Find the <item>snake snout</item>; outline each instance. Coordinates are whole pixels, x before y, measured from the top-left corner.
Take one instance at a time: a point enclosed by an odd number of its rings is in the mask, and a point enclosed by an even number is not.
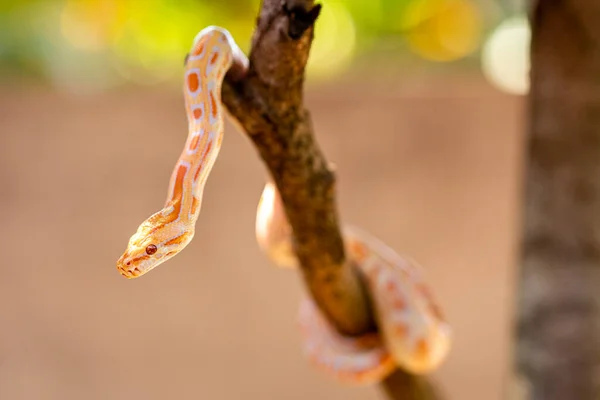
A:
[[[140,276],[141,275],[141,271],[136,267],[130,268],[125,268],[119,265],[117,268],[120,274],[129,279],[135,278]]]
[[[121,257],[117,262],[117,269],[121,275],[129,279],[135,278],[141,275],[141,270],[137,266],[133,265],[132,260],[124,257]]]

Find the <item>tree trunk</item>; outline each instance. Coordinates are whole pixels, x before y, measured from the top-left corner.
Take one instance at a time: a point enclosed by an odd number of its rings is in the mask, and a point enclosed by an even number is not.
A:
[[[532,10],[531,77],[529,135],[527,141],[527,164],[524,224],[524,244],[522,250],[518,311],[517,369],[528,399],[553,400],[583,400],[600,398],[600,323],[598,301],[600,297],[600,13],[600,2],[589,0],[538,0]]]

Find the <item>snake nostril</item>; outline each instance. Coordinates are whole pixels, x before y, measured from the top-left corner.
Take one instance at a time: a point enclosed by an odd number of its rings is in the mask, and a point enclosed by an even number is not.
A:
[[[129,261],[125,264],[128,266],[132,265],[131,264],[131,261]]]

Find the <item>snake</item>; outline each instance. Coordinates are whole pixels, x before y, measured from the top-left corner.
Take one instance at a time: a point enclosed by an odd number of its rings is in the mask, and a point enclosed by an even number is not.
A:
[[[446,359],[451,343],[451,329],[424,280],[422,268],[413,261],[398,254],[378,239],[357,227],[345,224],[343,235],[348,262],[361,273],[371,298],[378,330],[357,336],[344,336],[332,325],[309,295],[305,294],[299,306],[298,320],[303,352],[316,367],[341,381],[358,385],[375,383],[384,379],[398,367],[415,374],[425,374],[435,369]],[[208,26],[198,33],[185,60],[183,93],[188,124],[188,137],[170,178],[167,197],[163,208],[143,221],[130,239],[125,250],[116,263],[119,273],[129,279],[138,278],[175,256],[190,244],[194,236],[196,223],[200,212],[204,188],[221,147],[224,133],[223,110],[221,103],[221,87],[226,73],[235,69],[247,70],[249,61],[227,30],[216,26]],[[287,219],[280,195],[274,183],[268,180],[260,197],[256,215],[255,232],[258,246],[277,267],[294,268],[299,266],[293,247],[293,230]]]

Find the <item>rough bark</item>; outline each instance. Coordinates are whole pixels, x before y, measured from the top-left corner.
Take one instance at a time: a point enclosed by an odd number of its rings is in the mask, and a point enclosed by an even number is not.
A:
[[[532,17],[530,116],[527,144],[527,167],[524,224],[524,242],[522,251],[517,339],[517,370],[528,399],[559,400],[583,400],[600,398],[600,311],[598,307],[600,296],[600,40],[600,2],[588,0],[548,0],[533,2]]]
[[[307,287],[318,305],[340,332],[349,335],[359,335],[375,330],[375,325],[367,294],[358,272],[346,263],[342,238],[340,234],[335,198],[335,173],[317,145],[309,112],[303,106],[304,73],[313,36],[313,25],[319,15],[320,7],[311,0],[263,0],[260,10],[249,56],[250,64],[245,76],[241,77],[238,70],[227,76],[223,86],[222,97],[224,104],[255,145],[281,195],[286,214],[294,233],[294,246]],[[434,399],[432,390],[424,379],[397,370],[384,384],[384,390],[392,399],[415,400]]]
[[[249,70],[244,79],[236,81],[229,79],[224,84],[222,95],[223,101],[228,110],[241,125],[254,144],[280,192],[287,216],[294,233],[294,245],[308,287],[317,303],[342,333],[354,335],[371,330],[374,326],[366,295],[357,273],[345,263],[344,246],[340,235],[335,200],[335,177],[316,142],[309,113],[303,106],[303,90],[304,72],[313,35],[313,23],[319,14],[320,6],[314,6],[312,1],[296,1],[264,0],[253,38]]]

